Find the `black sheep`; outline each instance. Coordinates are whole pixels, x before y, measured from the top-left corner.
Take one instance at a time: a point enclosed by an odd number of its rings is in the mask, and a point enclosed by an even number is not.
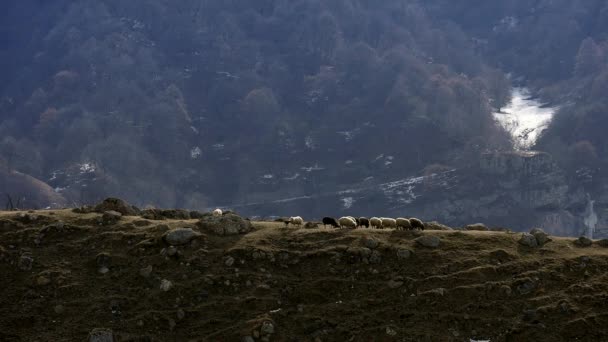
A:
[[[360,217],[359,220],[359,226],[366,227],[364,228],[369,228],[370,222],[369,224],[369,219],[364,217]]]
[[[424,223],[420,220],[416,218],[411,218],[409,219],[411,226],[412,229],[417,229],[424,230],[425,228]]]
[[[329,217],[324,217],[322,220],[322,222],[325,228],[328,225],[330,225],[335,228],[339,228],[340,226],[335,218]]]

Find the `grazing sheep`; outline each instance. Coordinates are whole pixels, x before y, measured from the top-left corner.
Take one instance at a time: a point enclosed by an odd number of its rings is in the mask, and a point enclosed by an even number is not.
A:
[[[381,229],[382,227],[382,221],[380,218],[376,217],[372,217],[369,221],[370,225],[372,228]]]
[[[369,228],[370,224],[370,220],[369,219],[364,217],[360,217],[359,220],[359,225],[363,227]]]
[[[381,218],[382,222],[382,227],[385,228],[397,228],[396,220],[391,218]]]
[[[222,210],[218,208],[219,209],[215,209],[212,213],[213,216],[218,217],[223,215],[223,214]]]
[[[411,230],[412,228],[412,226],[410,220],[406,218],[397,218],[396,221],[397,228],[401,230]]]
[[[424,223],[420,220],[416,218],[410,218],[409,220],[411,224],[412,228],[413,229],[425,230],[425,226]]]
[[[289,223],[290,223],[297,226],[301,226],[302,225],[304,221],[303,220],[300,216],[294,216],[296,217],[292,217],[289,219]]]
[[[357,224],[353,217],[342,217],[337,221],[339,221],[340,227],[353,228],[353,229],[357,227]]]
[[[340,226],[338,222],[335,218],[329,217],[324,217],[322,220],[322,222],[325,228],[328,225],[330,225],[335,228],[339,228]]]

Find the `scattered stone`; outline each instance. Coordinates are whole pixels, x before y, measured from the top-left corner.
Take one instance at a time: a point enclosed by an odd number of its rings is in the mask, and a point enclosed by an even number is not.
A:
[[[518,242],[519,244],[524,246],[533,248],[538,247],[538,243],[534,235],[527,233],[523,233],[521,237]]]
[[[64,309],[63,305],[56,305],[54,308],[54,312],[59,315],[63,313],[64,313],[65,309]]]
[[[171,319],[169,319],[168,322],[169,326],[169,330],[172,331],[175,329],[176,325],[176,324],[175,320]]]
[[[111,211],[105,211],[102,216],[101,221],[102,225],[113,225],[117,223],[121,219],[122,215],[121,213],[113,210],[109,210]]]
[[[213,216],[205,216],[199,220],[198,225],[203,229],[213,232],[214,234],[222,236],[227,235],[245,234],[251,231],[253,227],[250,221],[246,220],[235,214],[225,214],[219,217]]]
[[[34,260],[32,256],[25,254],[19,258],[18,264],[18,268],[23,271],[28,271],[32,269],[33,264]]]
[[[151,273],[152,273],[153,269],[152,265],[148,265],[148,266],[141,269],[140,269],[139,273],[142,277],[146,278],[150,277]]]
[[[520,279],[515,281],[514,284],[513,284],[517,292],[521,295],[525,295],[530,293],[536,288],[536,284],[532,279],[528,278],[523,278],[525,279]]]
[[[162,279],[160,285],[160,289],[165,292],[169,291],[173,286],[173,284],[171,281],[164,279]]]
[[[580,236],[576,241],[575,239],[574,244],[580,247],[588,247],[592,245],[593,243],[594,242],[590,239],[584,236]]]
[[[511,295],[512,291],[511,287],[507,285],[502,285],[501,287],[500,285],[499,292],[500,294],[505,297],[509,297]]]
[[[109,268],[105,266],[103,266],[99,268],[98,271],[101,274],[105,274],[109,272]]]
[[[365,246],[366,247],[373,250],[374,249],[378,247],[379,243],[376,239],[368,237],[364,237],[363,240],[363,242]]]
[[[254,338],[251,336],[246,336],[242,338],[242,342],[255,342]]]
[[[227,267],[231,267],[234,264],[235,260],[232,256],[228,256],[225,260],[225,262],[224,262]]]
[[[485,224],[481,223],[474,223],[476,224],[472,224],[465,226],[465,229],[471,231],[487,231],[489,230],[487,226]]]
[[[91,342],[114,342],[114,338],[113,333],[111,329],[93,329],[89,334],[88,341]]]
[[[177,228],[167,232],[163,237],[166,242],[171,245],[183,245],[188,244],[192,240],[202,235],[202,234],[195,231],[190,228]]]
[[[549,236],[550,235],[545,232],[540,228],[534,228],[530,231],[530,235],[531,234],[536,238],[538,246],[542,246],[551,241],[552,241]]]
[[[391,327],[387,326],[385,330],[386,334],[390,336],[396,336],[397,334],[397,332]]]
[[[397,258],[402,260],[407,259],[409,259],[413,254],[412,250],[401,248],[397,250]]]
[[[185,317],[185,313],[182,309],[178,309],[176,315],[177,319],[180,320],[184,319]]]
[[[418,245],[429,248],[436,248],[440,246],[441,241],[439,237],[429,235],[426,235],[419,237],[414,240]]]

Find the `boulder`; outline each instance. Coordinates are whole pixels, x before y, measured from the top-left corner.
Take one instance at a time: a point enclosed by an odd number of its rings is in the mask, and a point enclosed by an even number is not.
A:
[[[436,221],[431,221],[433,222],[426,222],[425,225],[425,229],[428,230],[436,230],[449,231],[454,229],[450,227],[440,223]]]
[[[580,236],[576,241],[575,239],[574,244],[580,247],[590,247],[593,243],[594,242],[590,239],[584,236]]]
[[[465,230],[474,231],[487,231],[489,230],[487,226],[485,224],[481,223],[474,223],[476,224],[472,224],[465,226]]]
[[[89,334],[88,341],[91,342],[115,342],[112,330],[108,329],[93,329]]]
[[[190,243],[190,241],[202,235],[202,234],[197,232],[190,228],[177,228],[169,231],[164,234],[163,238],[168,244],[176,246],[179,245],[184,245]]]
[[[417,238],[414,241],[420,246],[430,248],[436,248],[440,246],[441,241],[439,237],[429,235],[425,235]]]
[[[518,242],[521,245],[534,248],[534,247],[538,247],[538,243],[534,235],[527,233],[523,233],[521,237]]]
[[[121,219],[122,215],[120,212],[112,210],[108,211],[105,211],[102,216],[101,221],[102,225],[113,225],[117,223]]]
[[[102,202],[95,206],[94,211],[98,213],[103,213],[107,211],[115,211],[120,213],[126,216],[135,216],[139,214],[139,209],[135,207],[130,205],[124,201],[120,199],[116,198],[107,198]]]
[[[221,236],[230,235],[245,234],[251,231],[253,227],[250,221],[246,220],[235,214],[226,214],[228,215],[216,216],[207,216],[199,220],[198,225],[203,229]]]
[[[543,229],[538,228],[534,228],[530,231],[530,235],[531,234],[536,238],[538,246],[542,246],[547,243],[551,241],[552,241],[547,233],[542,230]]]

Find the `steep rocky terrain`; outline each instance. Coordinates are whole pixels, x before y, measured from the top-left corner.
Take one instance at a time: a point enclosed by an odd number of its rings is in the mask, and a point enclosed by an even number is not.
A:
[[[535,236],[503,231],[488,231],[481,224],[469,228],[477,230],[453,230],[437,224],[428,224],[425,232],[363,229],[341,230],[319,227],[312,229],[285,227],[280,223],[246,221],[231,213],[220,217],[178,210],[148,210],[139,212],[134,208],[112,201],[98,207],[69,210],[0,213],[0,272],[3,276],[0,303],[0,341],[112,341],[163,341],[468,341],[473,340],[508,341],[598,341],[608,339],[607,283],[608,253],[605,241],[549,237],[537,231]]]

